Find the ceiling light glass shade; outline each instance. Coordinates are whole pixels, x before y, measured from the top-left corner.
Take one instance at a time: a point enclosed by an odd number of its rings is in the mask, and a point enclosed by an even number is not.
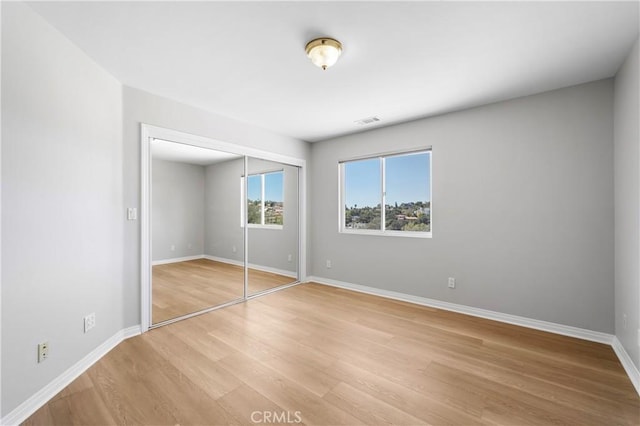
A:
[[[334,65],[341,54],[342,50],[342,46],[340,42],[334,39],[328,38],[319,38],[311,41],[307,44],[305,48],[307,55],[316,66],[320,67],[324,70],[333,65]]]

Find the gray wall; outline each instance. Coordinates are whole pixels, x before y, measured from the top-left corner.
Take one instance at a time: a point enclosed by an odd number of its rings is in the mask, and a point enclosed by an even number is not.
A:
[[[609,333],[614,330],[613,269],[613,81],[605,80],[340,138],[312,145],[310,204],[311,275],[420,296]],[[351,235],[338,233],[338,159],[429,145],[433,146],[433,239]],[[457,289],[447,289],[447,277],[457,278]],[[332,269],[324,268],[327,258],[333,261]]]
[[[640,237],[640,134],[638,120],[640,113],[638,96],[640,92],[638,79],[640,72],[638,63],[639,45],[637,41],[616,77],[615,82],[614,126],[615,142],[615,251],[616,255],[615,264],[615,333],[636,366],[640,369],[640,360],[638,336],[640,325],[639,311],[640,307],[640,249],[639,245]],[[628,322],[625,328],[623,317],[626,313]]]
[[[123,86],[123,133],[122,148],[123,156],[122,171],[125,184],[123,197],[124,205],[130,207],[140,207],[140,123],[146,123],[262,150],[297,158],[308,159],[310,150],[307,142],[276,134],[267,130],[218,115],[136,89]],[[124,224],[124,243],[123,252],[124,266],[122,278],[124,295],[124,320],[126,326],[140,324],[140,221],[129,221]]]
[[[153,159],[152,164],[152,260],[156,261],[189,256],[200,255],[204,254],[204,229],[205,167],[198,165],[178,162]]]
[[[240,262],[244,262],[244,232],[241,226],[240,205],[241,205],[240,178],[244,172],[244,158],[214,164],[206,167],[206,187],[205,202],[206,210],[205,229],[206,235],[205,254],[217,257]],[[236,252],[232,251],[235,246]]]
[[[125,211],[122,201],[122,98],[121,85],[23,3],[2,2],[2,255],[2,416],[6,414],[123,328],[122,273],[123,224],[125,220]],[[37,343],[50,342],[50,358],[40,365],[36,359]],[[83,316],[96,312],[96,328],[83,335]]]

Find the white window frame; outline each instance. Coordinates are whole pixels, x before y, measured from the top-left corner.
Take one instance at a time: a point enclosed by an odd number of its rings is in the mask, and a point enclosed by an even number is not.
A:
[[[279,169],[275,170],[271,170],[247,174],[249,177],[254,176],[260,176],[261,180],[261,224],[253,224],[247,223],[248,228],[254,228],[276,230],[282,230],[284,226],[284,211],[283,214],[283,225],[273,224],[265,224],[265,210],[264,206],[265,200],[265,174],[282,173],[283,177],[283,208],[285,205],[285,193],[284,189],[285,183],[285,178],[286,178],[284,169]],[[248,190],[248,182],[246,186],[244,183],[245,176],[241,176],[240,184],[241,188],[240,211],[241,209],[241,227],[244,227],[245,222],[246,212],[243,204],[246,197],[245,188]],[[247,207],[248,209],[248,202]]]
[[[338,229],[339,233],[348,234],[382,236],[406,237],[411,238],[432,238],[433,228],[433,199],[432,182],[433,170],[432,166],[433,158],[433,151],[431,147],[415,149],[407,151],[398,151],[376,154],[360,157],[345,159],[338,162],[339,209],[338,220]],[[423,153],[429,154],[430,222],[430,231],[426,232],[422,232],[418,231],[414,232],[408,231],[386,230],[384,228],[386,220],[386,158]],[[381,230],[361,229],[353,229],[345,227],[345,209],[346,201],[345,178],[345,164],[350,162],[377,159],[380,165],[381,193]]]

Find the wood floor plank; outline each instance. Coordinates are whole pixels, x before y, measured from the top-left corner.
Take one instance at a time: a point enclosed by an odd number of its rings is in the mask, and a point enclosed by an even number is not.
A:
[[[58,424],[66,424],[82,426],[97,425],[114,424],[115,422],[108,408],[104,403],[96,390],[92,388],[79,391],[53,402],[52,407],[54,422]],[[91,413],[83,408],[88,406],[92,407]]]
[[[186,345],[194,350],[199,352],[203,355],[212,360],[218,360],[233,353],[234,349],[217,340],[213,339],[208,335],[207,330],[198,321],[180,321],[162,329],[171,334],[181,341]]]
[[[314,284],[304,284],[159,328],[121,343],[27,420],[26,425],[112,424],[117,425],[251,425],[254,410],[284,425],[298,413],[303,425],[403,424],[466,425],[480,424],[511,425],[640,425],[640,399],[610,346],[435,309]]]
[[[394,425],[421,425],[427,423],[402,410],[398,409],[382,400],[341,382],[323,397],[324,400],[335,406],[340,408],[361,420],[364,424],[371,425],[385,424]]]
[[[423,381],[427,386],[420,386],[408,387],[373,373],[366,369],[339,361],[332,367],[332,373],[351,386],[371,395],[430,424],[480,424],[479,420],[484,408],[485,402],[484,397],[479,394],[474,394],[469,390],[458,388],[452,389],[440,382]]]
[[[322,400],[295,383],[283,377],[279,373],[244,355],[239,355],[226,358],[220,361],[229,371],[233,371],[243,381],[269,399],[290,412],[300,411],[302,417],[302,421],[307,424],[316,424],[353,425],[362,423],[357,418],[337,407]]]
[[[291,355],[270,344],[268,340],[263,342],[260,338],[240,334],[232,329],[223,327],[217,329],[215,333],[216,338],[221,340],[246,355],[279,372],[279,374],[318,396],[322,396],[337,384],[337,380],[323,371],[323,369],[315,368],[304,362],[304,358],[300,358],[296,355]]]
[[[260,322],[259,319],[269,315],[270,311],[268,311],[263,314],[258,315],[258,319],[248,319],[244,316],[241,317],[243,321],[248,321],[259,326],[257,331],[258,337],[264,345],[268,346],[270,351],[275,351],[279,357],[314,368],[326,368],[332,365],[336,360],[336,358],[302,344],[300,340],[312,335],[297,322],[295,317],[291,318],[289,322],[277,324]],[[220,331],[220,325],[209,334],[213,337],[222,337]],[[234,322],[226,322],[225,325],[233,325]],[[236,319],[235,322],[241,322]],[[257,308],[262,309],[259,305]]]
[[[265,413],[277,413],[278,419],[286,418],[285,422],[274,421],[268,423],[271,425],[287,425],[286,420],[299,420],[296,416],[297,412],[289,412],[265,397],[259,392],[244,384],[218,400],[219,404],[236,418],[243,424],[261,423],[265,418]],[[303,421],[296,424],[304,425]],[[269,415],[269,420],[273,417]]]
[[[162,389],[149,388],[142,380],[142,376],[138,373],[126,369],[114,358],[107,356],[94,365],[88,372],[95,384],[95,388],[114,420],[113,424],[124,425],[135,424],[139,425],[146,424],[156,424],[161,425],[176,424],[177,420],[168,407],[158,403],[157,395],[163,393]],[[84,407],[85,415],[89,407]],[[114,350],[119,351],[119,347]]]
[[[149,387],[163,390],[161,397],[162,403],[172,407],[172,414],[177,420],[176,424],[186,425],[191,424],[195,425],[216,424],[236,425],[243,424],[223,407],[212,397],[178,369],[172,365],[168,365],[159,370],[148,374],[143,380]]]
[[[167,362],[179,370],[190,379],[212,398],[216,399],[237,388],[241,383],[235,376],[201,353],[183,342],[172,334],[161,329],[157,329],[147,333],[150,341],[154,348],[160,352]]]

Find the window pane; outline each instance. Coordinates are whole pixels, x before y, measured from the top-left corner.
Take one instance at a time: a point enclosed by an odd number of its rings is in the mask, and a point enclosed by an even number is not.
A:
[[[381,195],[382,191],[381,187],[380,160],[376,158],[364,160],[348,162],[343,164],[344,169],[345,209],[345,229],[370,229],[381,230]]]
[[[283,213],[284,209],[283,202],[283,183],[284,173],[282,171],[265,174],[265,224],[270,224],[283,225]]]
[[[248,218],[247,223],[252,224],[261,224],[261,192],[262,194],[261,185],[261,175],[250,175],[248,179],[248,187],[247,189],[248,193],[247,202],[248,214]]]
[[[426,232],[430,231],[430,169],[429,153],[419,153],[387,157],[385,161],[385,184],[386,188],[385,229],[389,231],[409,231]]]

